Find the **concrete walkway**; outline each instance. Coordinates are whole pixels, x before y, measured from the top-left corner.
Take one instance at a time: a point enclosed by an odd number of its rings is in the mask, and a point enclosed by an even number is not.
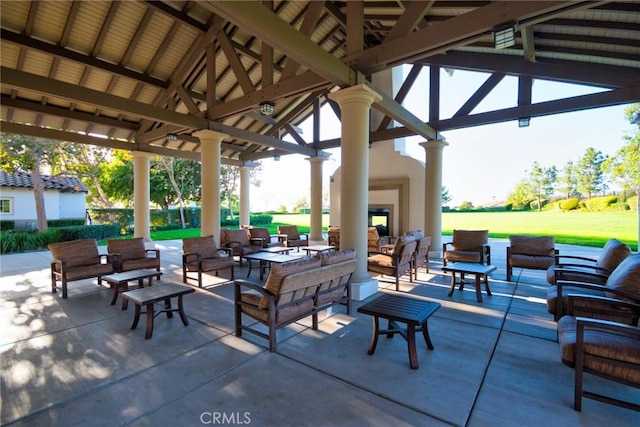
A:
[[[68,300],[50,292],[49,251],[0,256],[0,344],[2,406],[0,424],[21,426],[120,425],[188,426],[249,424],[259,426],[285,425],[306,426],[443,426],[639,426],[639,413],[586,399],[581,413],[573,410],[573,370],[561,364],[554,323],[546,310],[544,272],[515,269],[514,282],[505,282],[505,240],[491,240],[492,263],[499,267],[489,280],[493,296],[478,304],[471,286],[448,297],[449,277],[441,272],[439,260],[432,261],[429,274],[422,270],[416,282],[402,281],[401,290],[439,302],[443,305],[428,322],[435,349],[430,352],[423,341],[417,340],[420,369],[410,370],[406,342],[400,337],[380,339],[375,355],[367,355],[372,326],[371,318],[355,311],[349,316],[341,306],[322,316],[319,331],[310,330],[310,317],[278,332],[278,353],[268,353],[266,340],[247,334],[240,339],[233,335],[233,286],[216,277],[206,275],[207,288],[185,296],[185,309],[191,325],[184,327],[178,317],[157,317],[152,340],[144,340],[144,322],[132,331],[133,308],[123,312],[119,304],[110,306],[111,291],[91,280],[70,283]],[[163,241],[154,243],[161,251],[164,280],[181,281],[181,241]],[[640,400],[640,391],[587,375],[586,387],[627,399]],[[558,245],[561,252],[597,257],[598,249]],[[381,279],[381,290],[395,290],[393,280]],[[246,268],[236,270],[238,279],[246,277]],[[251,279],[258,280],[255,269]]]

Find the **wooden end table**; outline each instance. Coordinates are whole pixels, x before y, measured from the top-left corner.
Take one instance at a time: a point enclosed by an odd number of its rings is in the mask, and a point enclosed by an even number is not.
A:
[[[138,281],[138,288],[144,288],[144,279],[148,279],[148,287],[152,286],[154,277],[159,279],[162,274],[162,272],[152,269],[137,269],[139,270],[134,270],[102,276],[101,279],[111,285],[113,289],[113,293],[111,305],[115,305],[119,293],[125,292],[129,290],[128,285],[129,282]],[[122,302],[122,310],[126,310],[128,305],[127,300],[123,299]]]
[[[492,296],[492,295],[488,282],[488,274],[497,269],[498,267],[476,263],[456,262],[442,267],[442,271],[447,272],[451,272],[451,287],[448,296],[452,296],[456,283],[455,277],[456,273],[460,274],[459,290],[463,290],[464,285],[466,282],[464,280],[464,274],[473,274],[475,277],[475,290],[478,303],[483,301],[481,291],[481,279],[484,279],[485,286],[485,290],[488,296]]]
[[[422,333],[429,350],[435,349],[429,337],[427,320],[440,307],[439,303],[399,294],[383,293],[384,294],[358,308],[358,312],[373,316],[373,334],[368,354],[373,355],[377,346],[378,336],[383,334],[390,338],[395,334],[401,334],[408,344],[410,367],[415,370],[419,367],[415,339],[415,331]],[[379,318],[388,319],[388,328],[383,330],[379,329]],[[397,322],[401,322],[407,325],[406,329],[398,326]]]
[[[156,286],[131,290],[123,293],[123,300],[131,300],[135,305],[135,314],[133,323],[131,329],[136,329],[141,314],[147,313],[145,337],[146,340],[152,337],[154,322],[154,318],[161,313],[166,313],[168,318],[173,318],[173,312],[178,312],[184,325],[188,326],[189,322],[185,314],[183,307],[183,296],[196,291],[190,286],[174,283],[164,283],[160,282]],[[154,309],[154,304],[164,300],[164,306],[156,312]],[[171,301],[172,298],[177,298],[177,308],[172,308]],[[146,311],[141,311],[142,305],[146,306]]]

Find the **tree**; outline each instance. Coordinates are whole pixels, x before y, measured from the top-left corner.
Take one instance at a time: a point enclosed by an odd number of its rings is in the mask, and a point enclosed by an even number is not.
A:
[[[542,210],[542,201],[547,199],[547,197],[553,194],[555,181],[557,176],[557,170],[555,166],[544,168],[539,165],[537,161],[533,163],[533,166],[531,172],[529,172],[528,181],[529,187],[532,194],[537,201],[538,212]]]
[[[606,159],[601,151],[596,150],[595,148],[589,147],[583,156],[578,160],[575,171],[578,187],[578,191],[589,199],[593,196],[592,195],[601,191],[603,184],[603,171],[601,165]]]
[[[199,193],[201,172],[200,163],[195,161],[170,157],[160,157],[156,163],[159,167],[163,169],[167,176],[173,190],[177,198],[182,228],[186,227],[184,212],[184,201]]]
[[[44,199],[44,183],[41,176],[41,167],[47,164],[53,171],[58,163],[60,154],[63,150],[59,150],[60,142],[53,140],[26,136],[14,134],[7,134],[1,133],[0,163],[0,167],[5,171],[13,173],[19,171],[31,172],[34,189],[34,197],[35,201],[38,230],[42,232],[47,230],[47,220]]]
[[[575,167],[573,161],[570,160],[566,163],[558,180],[558,189],[563,195],[567,199],[576,195],[577,191],[577,183]]]
[[[532,199],[532,192],[531,187],[528,181],[523,178],[516,186],[513,192],[508,195],[507,199],[507,203],[511,203],[515,208],[521,208],[529,204]]]
[[[638,241],[640,245],[640,131],[636,130],[633,134],[622,136],[626,142],[624,146],[618,150],[614,157],[609,158],[604,161],[602,166],[605,171],[610,174],[612,178],[619,181],[625,189],[633,191],[638,196],[636,210],[638,217],[639,228]],[[640,104],[635,104],[625,111],[627,118],[629,119],[634,112],[640,111]]]
[[[452,196],[450,193],[448,188],[444,186],[443,185],[441,196],[442,204],[445,205],[451,201],[452,200]]]

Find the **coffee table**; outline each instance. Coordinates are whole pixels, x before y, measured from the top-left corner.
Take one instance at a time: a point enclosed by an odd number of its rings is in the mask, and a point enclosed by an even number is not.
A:
[[[466,282],[464,280],[464,274],[473,274],[475,277],[475,290],[478,303],[483,301],[481,293],[481,279],[484,278],[485,289],[488,296],[492,296],[492,295],[488,282],[488,274],[498,268],[494,266],[476,263],[456,262],[443,267],[442,266],[442,271],[447,272],[451,272],[451,287],[448,296],[451,296],[455,287],[456,282],[455,277],[456,273],[460,274],[459,290],[463,290],[464,285]]]
[[[144,279],[148,279],[148,286],[152,286],[153,278],[162,275],[162,272],[152,269],[137,269],[139,270],[134,270],[102,276],[101,279],[111,285],[113,289],[113,293],[111,305],[115,305],[119,293],[128,291],[128,283],[137,280],[139,289],[144,287]],[[127,300],[123,299],[122,304],[122,310],[126,310],[128,305]]]
[[[166,313],[168,318],[173,318],[173,312],[178,312],[184,325],[188,326],[189,322],[185,314],[183,306],[183,296],[196,291],[190,286],[170,282],[168,283],[159,283],[157,286],[137,289],[123,293],[123,300],[127,301],[130,300],[135,304],[135,314],[133,323],[131,329],[136,329],[141,314],[146,313],[146,324],[145,339],[150,339],[152,336],[155,317],[161,313]],[[158,311],[154,311],[154,304],[164,300],[164,306]],[[177,308],[172,308],[171,301],[172,298],[177,298]],[[141,311],[142,305],[146,306],[146,311]]]
[[[325,245],[313,245],[311,246],[302,246],[301,249],[305,250],[307,254],[307,255],[311,255],[314,252],[322,252],[335,250],[336,248],[335,246]]]
[[[429,337],[427,320],[440,307],[439,303],[430,301],[401,294],[383,293],[384,294],[358,308],[358,312],[373,316],[373,334],[368,354],[373,355],[376,348],[379,335],[385,334],[388,338],[392,338],[394,334],[401,334],[408,344],[410,367],[415,370],[419,367],[415,340],[415,331],[421,331],[429,350],[435,349]],[[379,330],[379,318],[388,319],[388,329]],[[398,326],[397,322],[401,322],[407,325],[406,329]]]
[[[279,246],[274,246],[272,247],[263,248],[259,251],[263,252],[275,254],[287,254],[295,248],[291,247]]]

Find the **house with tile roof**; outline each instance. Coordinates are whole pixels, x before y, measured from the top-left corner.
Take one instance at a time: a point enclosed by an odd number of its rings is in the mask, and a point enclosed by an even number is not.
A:
[[[37,223],[32,174],[27,172],[6,173],[0,170],[0,220],[10,220],[15,222],[15,228],[37,228]],[[86,199],[87,189],[78,178],[69,176],[57,176],[41,175],[44,182],[44,197],[47,220],[66,219],[84,219],[86,212]]]

